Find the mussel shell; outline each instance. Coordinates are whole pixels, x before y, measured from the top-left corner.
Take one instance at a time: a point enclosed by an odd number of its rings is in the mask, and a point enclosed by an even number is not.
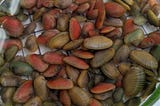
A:
[[[102,72],[109,78],[113,79],[117,79],[119,77],[120,73],[114,64],[110,63],[108,63],[104,64],[101,68]]]
[[[122,100],[124,93],[123,88],[116,88],[114,92],[113,93],[112,97],[113,97],[114,102],[120,102]]]
[[[124,91],[126,96],[132,96],[130,97],[137,95],[142,89],[144,85],[145,79],[145,74],[143,68],[136,66],[131,67],[131,70],[126,73],[123,79],[123,85]]]
[[[112,59],[115,54],[115,49],[111,48],[101,51],[96,52],[94,57],[91,61],[91,63],[90,63],[92,67],[96,68],[101,66]]]
[[[158,63],[156,59],[150,54],[147,52],[143,50],[133,50],[132,52],[131,50],[130,56],[131,60],[132,60],[138,64],[139,64],[146,68],[151,69],[153,70],[158,68]]]
[[[118,50],[115,55],[113,59],[114,62],[116,63],[123,62],[127,61],[130,51],[129,47],[126,45],[122,45]]]

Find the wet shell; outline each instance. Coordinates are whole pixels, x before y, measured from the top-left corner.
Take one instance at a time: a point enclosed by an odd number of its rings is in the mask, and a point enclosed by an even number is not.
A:
[[[91,52],[79,50],[76,50],[72,52],[73,55],[83,59],[90,59],[94,57],[94,56]]]
[[[71,40],[75,40],[79,38],[80,36],[81,31],[81,27],[80,24],[76,18],[71,18],[69,25],[69,33]]]
[[[60,16],[57,21],[57,29],[61,31],[66,31],[68,29],[69,17],[68,15],[64,14],[60,15]]]
[[[56,25],[56,20],[54,16],[55,15],[48,14],[50,13],[47,13],[43,14],[42,20],[43,28],[46,30],[53,29]]]
[[[22,25],[21,21],[17,19],[14,17],[7,17],[5,22],[3,23],[3,27],[6,31],[9,36],[14,37],[20,37],[22,34],[24,30],[24,26]]]
[[[153,47],[150,52],[151,52],[151,53],[157,60],[158,62],[160,59],[160,51],[159,53],[160,49],[160,45],[157,45]]]
[[[132,67],[130,71],[127,72],[123,79],[123,85],[124,91],[127,96],[134,96],[138,94],[142,89],[144,84],[145,78],[145,74],[142,68],[138,67]]]
[[[11,86],[9,87],[14,87],[19,85],[19,81],[18,83],[19,80],[18,77],[14,76],[10,75],[12,76],[1,76],[0,79],[0,84],[4,87]]]
[[[73,103],[77,106],[88,106],[89,104],[90,98],[86,91],[85,91],[81,88],[74,86],[76,87],[74,87],[71,89],[69,89],[69,94]]]
[[[33,33],[36,28],[36,22],[31,22],[31,23],[26,26],[28,27],[25,27],[24,32],[24,34],[28,35],[29,34]]]
[[[102,36],[94,36],[90,38],[86,38],[84,41],[84,47],[90,49],[96,50],[100,50],[108,48],[112,46],[113,42],[112,40],[106,37]]]
[[[147,15],[150,23],[158,27],[159,25],[160,27],[160,22],[158,18],[152,10],[148,10]]]
[[[120,72],[119,71],[115,65],[111,63],[108,63],[104,64],[101,68],[102,72],[108,77],[112,79],[116,79],[120,76]]]
[[[115,87],[115,85],[111,83],[100,83],[98,84],[91,89],[91,92],[97,94],[103,93],[109,91],[113,90]]]
[[[94,98],[98,100],[105,100],[112,96],[113,91],[109,91],[104,93],[98,94],[94,94]]]
[[[60,91],[60,92],[59,96],[60,94],[60,99],[61,103],[65,105],[66,106],[70,106],[71,104],[71,99],[67,91],[68,90],[64,90]]]
[[[126,12],[125,8],[117,3],[113,2],[108,2],[105,4],[106,14],[112,17],[122,17],[120,16],[124,15],[125,11]]]
[[[25,46],[29,51],[34,52],[37,50],[38,50],[38,45],[36,41],[36,37],[34,35],[30,35],[32,36],[27,37],[25,44]]]
[[[42,76],[40,75],[36,77],[34,81],[34,90],[36,95],[40,97],[40,99],[44,101],[47,100],[48,96],[48,89],[46,83],[47,83],[47,79],[46,81],[45,78]]]
[[[14,45],[10,47],[5,50],[4,57],[7,62],[11,61],[16,55],[18,51],[18,47]]]
[[[77,80],[79,76],[79,70],[68,65],[66,67],[66,73],[69,78],[70,79],[75,83],[77,83]]]
[[[46,77],[52,77],[56,75],[57,75],[58,71],[59,73],[58,65],[51,64],[53,65],[49,65],[49,66],[45,71],[44,73],[43,71],[43,76]]]
[[[105,6],[103,0],[97,0],[95,4],[95,8],[98,9],[98,14],[95,25],[97,29],[98,29],[102,28],[106,15]]]
[[[116,63],[123,62],[127,61],[130,51],[129,47],[126,45],[122,45],[118,50],[115,55],[113,59],[114,62]]]
[[[116,88],[112,96],[114,100],[114,102],[120,102],[122,100],[124,93],[123,88]]]
[[[65,50],[69,50],[78,48],[82,43],[83,41],[83,39],[76,39],[78,40],[73,40],[66,44],[63,48]]]
[[[125,44],[132,44],[136,46],[138,46],[144,38],[144,33],[141,29],[137,29],[132,32],[127,34],[124,39]]]
[[[52,52],[54,51],[50,52],[46,52],[43,56],[43,61],[47,62],[45,63],[54,64],[63,64],[63,59],[64,55],[60,53],[56,52]]]
[[[15,93],[16,88],[14,87],[6,87],[2,89],[1,98],[4,103],[11,102],[12,102],[12,98],[14,93]]]
[[[79,69],[88,69],[89,67],[89,65],[83,60],[74,56],[68,56],[64,58],[63,57],[63,61],[68,64]]]
[[[33,73],[33,68],[31,67],[32,66],[27,63],[19,61],[12,61],[14,62],[10,63],[10,68],[15,74],[20,75],[31,75],[32,71]]]
[[[62,32],[54,36],[50,39],[48,43],[48,47],[52,49],[55,48],[59,49],[63,47],[68,41],[69,43],[70,38],[69,40],[69,36],[68,32]]]
[[[63,78],[56,78],[58,79],[49,80],[47,83],[48,88],[53,89],[59,89],[57,90],[66,89],[71,89],[73,87],[73,83],[72,80]]]
[[[23,106],[34,106],[32,105],[37,106],[42,106],[42,99],[41,101],[40,97],[36,96],[37,97],[34,97],[27,101]]]
[[[80,86],[78,87],[85,88],[87,87],[89,78],[88,77],[88,71],[87,70],[83,70],[80,74],[78,80],[77,79],[77,84]]]
[[[59,8],[63,9],[66,8],[72,4],[72,0],[54,0],[54,5]]]
[[[97,52],[95,54],[94,58],[92,59],[90,65],[91,63],[91,66],[95,68],[98,67],[102,66],[103,64],[111,60],[113,57],[115,53],[115,50],[112,48],[109,49]]]
[[[40,56],[36,54],[31,54],[26,56],[26,60],[36,71],[43,72],[48,68],[48,64],[44,62]]]
[[[14,94],[13,99],[14,102],[19,103],[24,103],[30,99],[33,94],[33,91],[32,80],[27,80],[29,81],[26,81],[20,86],[19,87]]]
[[[145,68],[152,69],[153,69],[153,70],[158,68],[158,63],[156,59],[150,54],[147,52],[143,50],[133,50],[132,52],[131,50],[130,57],[134,62],[135,62],[145,67]]]
[[[100,101],[97,100],[93,98],[90,100],[90,105],[88,106],[103,106]]]

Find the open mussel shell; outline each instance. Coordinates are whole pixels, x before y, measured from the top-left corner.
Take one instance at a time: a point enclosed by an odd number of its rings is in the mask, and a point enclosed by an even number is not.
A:
[[[123,79],[123,85],[124,91],[126,96],[132,96],[130,97],[137,95],[142,89],[144,85],[145,79],[145,75],[144,70],[140,67],[136,66],[132,66],[134,67],[131,67],[131,70],[127,72]]]

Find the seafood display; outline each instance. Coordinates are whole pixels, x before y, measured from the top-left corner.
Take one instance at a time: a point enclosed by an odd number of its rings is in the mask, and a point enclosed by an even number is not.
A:
[[[155,93],[160,92],[156,87],[160,80],[160,24],[160,0],[0,0],[0,73],[0,93],[2,104],[0,101],[0,106],[139,106],[140,104],[143,106],[151,106],[160,96]],[[147,24],[157,28],[157,30],[147,33],[142,27]],[[152,97],[146,103],[142,104],[142,103],[148,96]]]

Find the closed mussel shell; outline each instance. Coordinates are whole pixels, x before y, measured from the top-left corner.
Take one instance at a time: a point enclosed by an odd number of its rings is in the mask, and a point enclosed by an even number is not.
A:
[[[52,49],[55,48],[59,49],[63,47],[65,44],[69,42],[69,36],[68,32],[62,32],[54,36],[50,39],[48,43],[48,47]]]
[[[108,48],[112,46],[113,42],[112,40],[104,36],[92,36],[94,37],[87,38],[85,39],[83,44],[85,48],[90,49],[96,50],[100,50]]]
[[[32,106],[34,103],[34,106],[42,106],[42,102],[40,98],[41,97],[35,96],[37,97],[34,97],[27,101],[23,106]]]
[[[108,62],[112,59],[115,54],[115,49],[111,48],[101,51],[96,52],[94,57],[91,61],[90,63],[92,67],[96,68],[101,66],[107,62]]]
[[[104,93],[98,94],[94,94],[94,98],[98,100],[105,100],[110,97],[112,96],[113,91],[109,91]]]
[[[122,45],[118,50],[115,55],[113,59],[114,62],[116,63],[123,62],[127,61],[130,51],[129,47],[126,45]]]
[[[47,100],[48,96],[48,91],[47,87],[46,83],[47,85],[47,80],[45,80],[44,76],[39,75],[39,76],[36,77],[34,81],[34,86],[35,94],[40,97],[40,98],[42,101]]]
[[[124,93],[123,88],[116,88],[114,92],[113,93],[112,97],[113,97],[114,102],[120,102],[122,100]]]
[[[147,52],[143,50],[133,50],[132,52],[131,50],[130,56],[131,60],[132,60],[138,64],[139,64],[143,66],[146,68],[150,69],[154,70],[152,69],[157,69],[158,67],[158,62],[157,61],[152,55]]]
[[[4,103],[11,102],[12,104],[12,97],[16,89],[15,87],[6,87],[2,89],[2,95],[1,93],[2,100]]]
[[[130,71],[131,64],[129,62],[125,63],[127,62],[123,62],[119,64],[118,69],[121,74],[124,75],[128,72],[126,71]]]
[[[119,77],[120,73],[116,67],[113,63],[108,63],[104,64],[101,68],[102,72],[108,77],[112,79],[117,79]]]
[[[79,39],[77,40],[73,40],[67,43],[63,48],[65,50],[70,50],[78,48],[82,43],[83,41],[83,39]]]
[[[16,46],[12,46],[7,49],[6,50],[4,54],[5,60],[7,61],[11,61],[15,56],[18,51],[18,47]]]
[[[137,29],[127,34],[124,39],[125,44],[133,44],[134,46],[138,46],[144,38],[144,33],[141,29]]]
[[[69,94],[73,103],[78,106],[88,106],[89,104],[90,98],[87,92],[85,91],[81,88],[74,86],[76,87],[72,87],[74,88],[69,89]]]
[[[148,18],[150,23],[156,26],[160,26],[160,23],[158,18],[153,11],[149,9],[147,13]]]
[[[68,29],[69,17],[69,16],[65,14],[61,14],[57,21],[57,29],[61,31],[66,31]]]
[[[38,45],[36,41],[36,37],[34,35],[30,35],[32,36],[27,37],[25,44],[25,46],[29,51],[34,52],[38,49]]]
[[[26,81],[16,89],[16,91],[13,96],[13,101],[17,103],[25,103],[32,97],[33,93],[34,93],[32,84],[32,80],[28,80]]]
[[[20,61],[14,61],[10,63],[10,68],[15,74],[20,75],[31,75],[32,71],[33,73],[33,67],[32,69],[31,65],[28,64],[28,63]]]

